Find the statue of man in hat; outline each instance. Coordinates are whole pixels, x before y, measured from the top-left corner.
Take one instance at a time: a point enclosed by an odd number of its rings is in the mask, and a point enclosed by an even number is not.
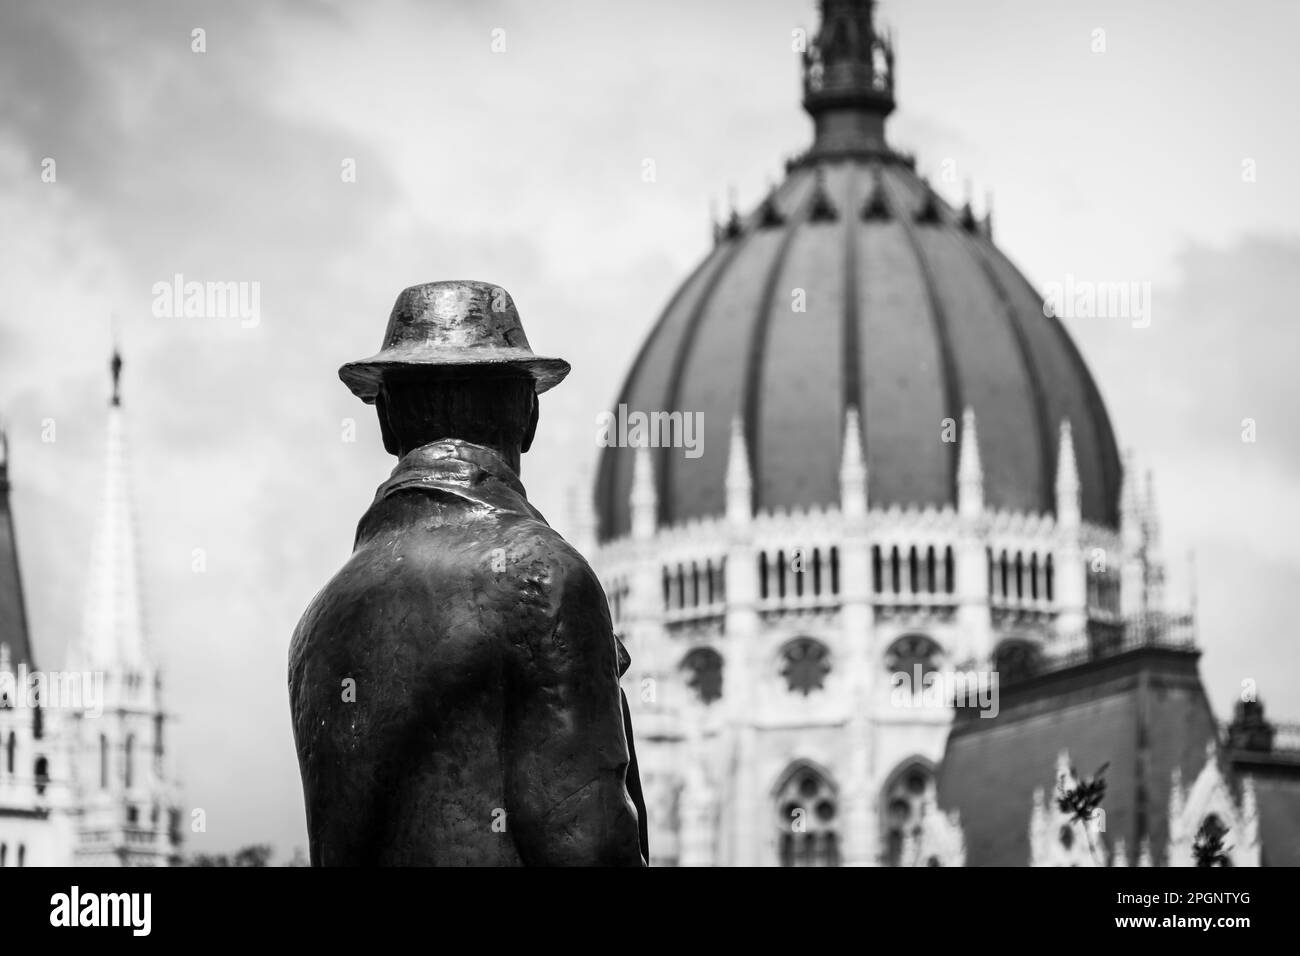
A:
[[[359,398],[376,405],[385,448],[401,459],[359,524],[352,558],[311,602],[293,637],[289,661],[290,698],[314,865],[644,865],[648,858],[645,817],[627,705],[618,681],[630,661],[612,629],[605,593],[587,562],[530,505],[518,476],[520,457],[532,442],[538,419],[538,394],[558,384],[570,370],[566,362],[533,354],[509,294],[485,282],[452,281],[409,287],[397,298],[379,354],[341,367],[339,376]]]

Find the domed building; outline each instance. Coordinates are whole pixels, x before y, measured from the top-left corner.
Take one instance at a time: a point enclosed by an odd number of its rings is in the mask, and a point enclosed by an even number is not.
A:
[[[994,241],[990,217],[945,203],[888,140],[885,122],[895,107],[895,51],[866,0],[822,0],[822,23],[804,58],[804,108],[813,119],[813,143],[757,208],[718,227],[715,246],[671,298],[638,355],[618,397],[619,416],[643,415],[642,440],[603,450],[595,489],[596,565],[634,664],[627,676],[655,863],[672,865],[870,865],[906,863],[917,838],[942,847],[938,862],[961,862],[964,852],[958,819],[936,810],[936,779],[953,719],[952,695],[927,690],[970,676],[972,705],[996,711],[997,688],[982,684],[1034,671],[1044,661],[1124,635],[1123,621],[1161,612],[1162,589],[1154,508],[1124,473],[1112,426],[1097,386],[1065,328]],[[698,421],[701,454],[681,448],[682,426]],[[1041,770],[1051,779],[1055,753]]]

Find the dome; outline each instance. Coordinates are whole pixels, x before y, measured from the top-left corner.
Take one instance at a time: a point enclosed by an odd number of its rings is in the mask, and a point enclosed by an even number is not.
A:
[[[1035,513],[1053,513],[1059,427],[1069,420],[1077,459],[1083,520],[1116,527],[1122,465],[1099,389],[1060,320],[1045,315],[1043,299],[992,240],[991,221],[945,203],[884,138],[885,119],[893,107],[893,46],[871,24],[870,4],[825,0],[823,29],[805,62],[805,106],[817,127],[812,148],[788,164],[787,176],[756,209],[719,227],[714,248],[674,293],[636,358],[617,399],[629,411],[699,413],[702,455],[687,457],[681,448],[651,448],[660,526],[724,514],[729,436],[734,419],[744,426],[756,511],[838,504],[841,454],[847,411],[858,408],[871,508],[956,505],[958,443],[943,440],[945,419],[960,424],[965,408],[975,412],[986,507]],[[603,541],[628,534],[635,449],[604,448],[595,489],[599,536]]]

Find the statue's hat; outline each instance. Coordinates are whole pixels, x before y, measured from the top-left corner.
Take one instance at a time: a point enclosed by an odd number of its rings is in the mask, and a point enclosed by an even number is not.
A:
[[[479,281],[453,280],[410,286],[399,295],[391,313],[380,352],[371,357],[343,365],[338,372],[341,379],[363,402],[374,403],[384,377],[394,373],[409,374],[454,368],[517,369],[531,376],[538,394],[558,384],[570,372],[570,364],[562,359],[541,357],[533,354],[511,295],[498,285]]]

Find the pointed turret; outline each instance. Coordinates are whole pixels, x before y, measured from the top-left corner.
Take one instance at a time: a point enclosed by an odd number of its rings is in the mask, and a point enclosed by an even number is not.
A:
[[[734,418],[732,423],[726,477],[726,510],[728,521],[734,525],[746,524],[752,519],[752,482],[748,452],[744,434],[743,422],[738,418]]]
[[[1064,529],[1075,529],[1079,526],[1081,512],[1080,483],[1070,423],[1065,419],[1060,426],[1056,481],[1056,517],[1058,526]]]
[[[9,446],[7,433],[0,427],[0,647],[7,647],[10,665],[14,667],[33,664],[13,517],[10,509]]]
[[[115,350],[111,364],[113,387],[108,416],[105,458],[100,505],[92,546],[80,655],[82,665],[94,670],[109,670],[117,668],[144,669],[147,664],[147,650],[142,626],[134,519],[128,479],[129,467],[120,381],[122,363],[120,355]]]
[[[630,501],[632,516],[632,535],[637,538],[653,538],[657,525],[657,494],[655,486],[653,460],[648,446],[642,445],[635,449],[635,462]]]
[[[850,406],[846,413],[840,475],[841,510],[845,518],[861,517],[866,514],[868,507],[868,477],[862,443],[860,418],[857,408]]]
[[[973,409],[968,406],[963,414],[958,470],[958,511],[963,518],[975,518],[984,510],[983,484],[983,475],[978,443],[975,414]]]

